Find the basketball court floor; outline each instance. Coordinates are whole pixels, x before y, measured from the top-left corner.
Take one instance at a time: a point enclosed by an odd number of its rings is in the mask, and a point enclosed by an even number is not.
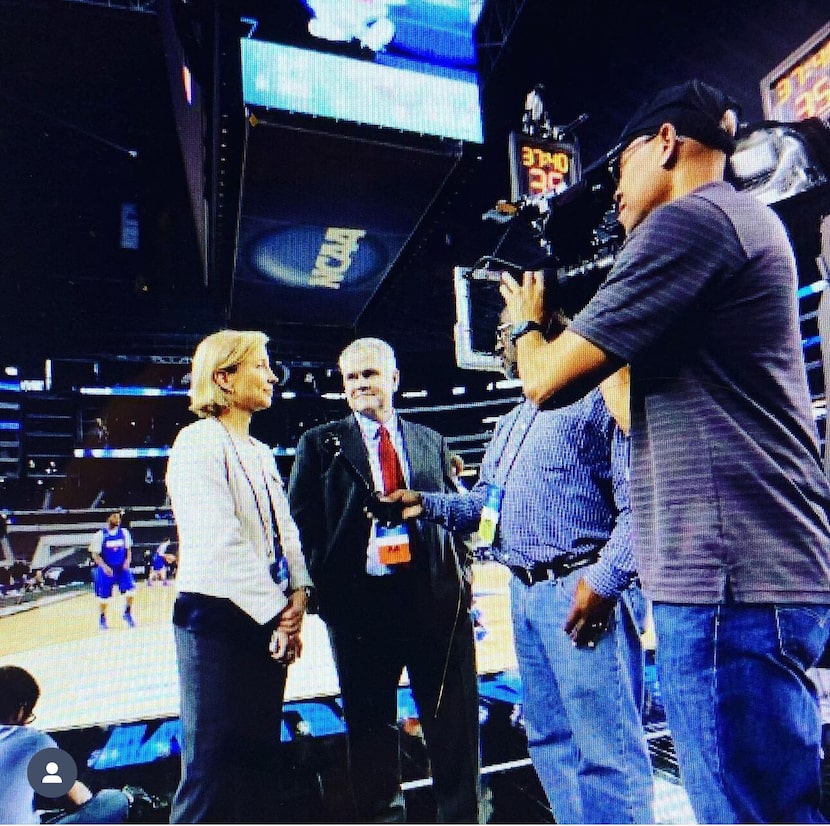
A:
[[[90,589],[38,601],[31,609],[0,616],[0,665],[12,664],[27,668],[40,683],[42,695],[37,707],[37,727],[50,732],[113,726],[132,722],[176,718],[178,714],[178,688],[171,618],[176,585],[137,583],[133,612],[137,627],[129,628],[122,618],[123,597],[115,595],[108,609],[109,630],[98,629],[98,603]],[[479,674],[485,679],[497,675],[515,675],[516,668],[507,591],[509,572],[495,563],[478,563],[474,568],[474,598],[483,622],[476,644]],[[302,657],[289,669],[285,703],[338,696],[339,688],[324,623],[311,614],[304,621]],[[691,823],[695,821],[682,788],[673,778],[660,771],[655,773],[656,811],[658,823]]]

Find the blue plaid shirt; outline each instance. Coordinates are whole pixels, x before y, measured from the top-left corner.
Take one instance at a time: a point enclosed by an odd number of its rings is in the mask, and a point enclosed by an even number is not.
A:
[[[482,462],[479,480],[467,495],[423,493],[424,517],[453,531],[468,532],[476,530],[489,483],[504,488],[499,528],[493,549],[496,559],[506,565],[528,567],[548,562],[564,554],[600,551],[600,562],[585,570],[584,578],[593,590],[604,597],[617,597],[636,575],[632,546],[629,498],[628,440],[617,427],[597,389],[582,399],[564,408],[541,410],[526,400],[500,419]]]

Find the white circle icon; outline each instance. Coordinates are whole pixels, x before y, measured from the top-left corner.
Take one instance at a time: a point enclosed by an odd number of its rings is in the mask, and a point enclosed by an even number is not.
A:
[[[49,761],[45,767],[46,774],[40,782],[50,784],[62,784],[63,780],[58,774],[59,768],[58,764],[53,761]]]

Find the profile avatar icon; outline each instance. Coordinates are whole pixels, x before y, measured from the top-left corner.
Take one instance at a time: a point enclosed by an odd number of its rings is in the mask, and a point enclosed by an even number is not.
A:
[[[57,763],[53,761],[49,761],[45,767],[46,775],[41,780],[42,783],[47,784],[62,784],[63,780],[58,773],[59,767]]]
[[[36,793],[48,798],[56,798],[65,795],[74,785],[78,776],[77,765],[71,755],[62,749],[49,747],[42,749],[33,755],[27,766],[27,778],[31,787]]]

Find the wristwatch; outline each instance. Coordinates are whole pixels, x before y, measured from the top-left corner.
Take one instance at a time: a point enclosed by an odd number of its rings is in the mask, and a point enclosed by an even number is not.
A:
[[[545,327],[537,321],[529,320],[524,321],[513,324],[510,328],[510,341],[515,344],[518,339],[524,335],[532,331],[537,331],[545,335]]]
[[[303,586],[300,590],[304,590],[306,597],[306,613],[311,614],[317,613],[317,598],[316,589],[311,586]]]

